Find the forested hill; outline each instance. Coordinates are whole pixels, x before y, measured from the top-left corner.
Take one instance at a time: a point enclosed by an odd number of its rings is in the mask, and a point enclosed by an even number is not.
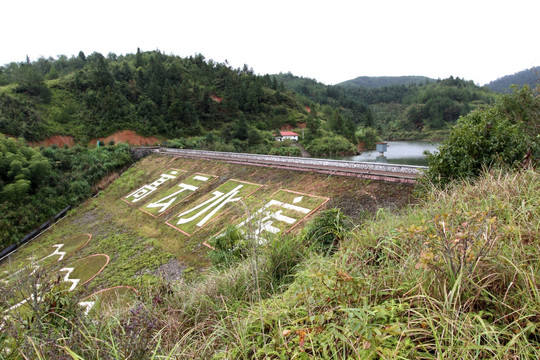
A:
[[[498,95],[487,88],[476,86],[474,82],[452,77],[434,82],[411,83],[407,85],[395,85],[376,88],[369,88],[348,87],[324,85],[313,79],[298,77],[289,73],[277,75],[278,81],[283,82],[285,87],[294,91],[312,101],[325,106],[339,107],[344,115],[350,118],[358,125],[377,129],[380,135],[386,139],[425,139],[431,136],[444,136],[449,125],[453,125],[458,118],[476,108],[491,103]]]
[[[516,85],[520,87],[527,85],[532,88],[536,88],[536,86],[540,84],[540,65],[532,68],[521,71],[512,75],[508,75],[491,82],[486,85],[491,90],[501,93],[509,92],[512,85]]]
[[[129,146],[116,144],[111,140],[99,147],[88,147],[90,140],[101,139],[120,130],[133,130],[141,135],[154,136],[173,147],[300,156],[300,149],[289,142],[277,142],[273,135],[284,126],[304,127],[300,141],[314,157],[356,154],[358,142],[353,121],[345,118],[337,108],[324,108],[330,112],[322,112],[319,105],[286,90],[274,77],[255,75],[251,68],[234,69],[227,64],[216,63],[199,55],[183,58],[154,51],[138,52],[124,56],[93,54],[86,56],[83,52],[69,58],[65,56],[0,66],[0,213],[0,249],[15,242],[67,206],[77,204],[98,191],[103,181],[132,163]],[[55,135],[72,135],[75,145],[70,148],[44,147],[35,149],[30,142],[42,140]]]
[[[107,135],[119,129],[131,129],[146,135],[161,135],[168,138],[202,135],[208,130],[222,128],[224,137],[235,136],[234,132],[247,131],[250,126],[263,130],[273,130],[287,123],[302,120],[307,116],[306,110],[290,95],[284,93],[277,83],[268,76],[255,76],[250,68],[237,69],[205,59],[202,55],[186,58],[166,55],[156,51],[138,53],[118,57],[112,54],[106,57],[96,52],[86,57],[81,51],[78,56],[69,58],[62,56],[57,59],[45,59],[19,64],[13,63],[0,68],[0,84],[6,85],[1,92],[0,102],[2,110],[0,118],[0,132],[23,137],[28,140],[38,140],[53,134],[73,135],[80,140]],[[241,134],[237,134],[240,140],[244,140]],[[233,126],[234,121],[241,122]]]
[[[341,87],[350,88],[375,88],[400,85],[419,84],[435,82],[437,80],[423,76],[383,76],[373,77],[365,76],[361,76],[354,79],[345,81],[336,85]]]
[[[36,141],[52,135],[71,135],[80,143],[109,135],[117,130],[131,129],[142,135],[157,135],[167,139],[183,139],[178,146],[204,148],[212,150],[289,153],[280,149],[276,150],[272,134],[282,127],[303,124],[307,127],[304,144],[316,156],[352,152],[359,139],[366,143],[366,129],[376,129],[385,139],[429,136],[429,131],[445,129],[457,119],[479,105],[491,102],[494,94],[460,78],[451,78],[427,84],[396,85],[370,89],[348,89],[338,86],[327,86],[310,79],[301,78],[288,74],[257,76],[246,64],[242,69],[205,59],[201,54],[184,58],[164,54],[158,51],[138,52],[120,56],[95,53],[87,56],[81,52],[77,56],[52,58],[10,64],[0,67],[0,133]]]
[[[0,68],[0,133],[35,141],[54,135],[72,135],[78,143],[87,144],[89,140],[109,135],[118,130],[131,129],[142,135],[160,136],[165,139],[178,139],[170,143],[176,146],[203,148],[223,151],[276,152],[295,156],[294,149],[276,149],[273,133],[285,126],[309,125],[304,145],[317,155],[345,153],[354,153],[357,144],[354,126],[335,109],[327,113],[320,113],[317,105],[286,90],[276,79],[267,75],[258,77],[246,64],[242,69],[205,59],[202,54],[185,58],[164,54],[158,51],[138,52],[121,56],[93,53],[88,56],[81,52],[77,56],[52,58],[9,64]],[[325,143],[335,144],[330,150],[310,145],[315,138],[334,139]]]

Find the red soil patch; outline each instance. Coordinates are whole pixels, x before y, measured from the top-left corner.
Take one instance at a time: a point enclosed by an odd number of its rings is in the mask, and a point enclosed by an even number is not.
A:
[[[209,97],[211,97],[211,99],[218,103],[221,103],[223,100],[223,98],[213,94]]]
[[[288,131],[292,130],[296,128],[305,129],[306,127],[306,123],[297,123],[296,126],[295,126],[288,124],[284,126],[281,127],[281,130],[284,131]]]
[[[29,142],[29,146],[30,145],[34,147],[45,146],[45,147],[55,145],[59,147],[64,147],[62,146],[66,145],[70,147],[75,145],[74,138],[71,136],[58,135],[54,135],[44,140],[33,142]]]
[[[161,140],[155,137],[146,137],[139,135],[135,132],[131,130],[124,130],[115,133],[105,138],[96,138],[91,140],[90,145],[96,145],[97,141],[99,140],[103,141],[106,145],[112,140],[116,143],[127,143],[138,146],[143,145],[152,145],[157,144],[161,142]]]
[[[311,108],[309,106],[305,106],[306,111],[309,113],[311,113]]]

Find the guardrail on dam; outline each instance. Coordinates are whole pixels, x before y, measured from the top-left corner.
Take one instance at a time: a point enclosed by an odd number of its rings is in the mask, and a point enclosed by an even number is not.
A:
[[[354,176],[392,181],[415,182],[427,168],[423,166],[402,165],[396,164],[374,163],[337,160],[266,155],[222,152],[199,150],[192,150],[169,148],[164,147],[151,149],[154,153],[181,157],[211,159],[251,165],[285,168],[304,171],[312,171],[339,175]]]

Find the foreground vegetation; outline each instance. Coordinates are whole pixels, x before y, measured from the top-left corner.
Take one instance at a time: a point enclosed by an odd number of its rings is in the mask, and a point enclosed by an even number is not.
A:
[[[78,304],[82,293],[68,293],[40,272],[26,278],[18,288],[0,283],[0,308],[8,309],[20,287],[25,286],[35,294],[26,315],[1,318],[0,358],[101,359],[105,358],[170,359],[260,359],[358,358],[367,359],[505,359],[540,358],[540,293],[539,289],[540,177],[538,172],[540,108],[538,93],[526,88],[500,98],[492,107],[462,117],[439,153],[430,156],[430,168],[425,178],[428,183],[413,205],[400,210],[381,207],[368,182],[361,183],[367,189],[352,198],[356,209],[362,197],[371,198],[377,209],[357,212],[353,222],[338,209],[327,209],[299,232],[261,240],[231,228],[208,241],[216,248],[208,254],[212,266],[192,277],[186,269],[180,281],[161,280],[153,273],[171,257],[161,249],[174,247],[189,258],[201,255],[200,246],[187,240],[180,245],[178,233],[162,224],[141,220],[146,215],[136,209],[111,216],[124,195],[166,168],[200,166],[186,160],[152,157],[145,161],[156,167],[143,171],[135,167],[106,191],[106,195],[87,202],[72,218],[71,227],[57,230],[60,235],[92,227],[99,235],[83,250],[81,256],[94,252],[110,253],[117,266],[105,269],[93,287],[116,281],[141,281],[140,298],[136,307],[103,309],[99,317],[85,316]],[[112,160],[98,151],[122,152],[122,147],[91,150],[45,149],[39,152],[11,139],[2,138],[5,185],[1,195],[8,200],[38,192],[55,166],[71,163],[59,155],[90,154]],[[277,169],[273,176],[278,187],[305,186],[328,192],[330,182],[353,188],[339,177],[326,177],[318,182],[302,181],[313,174],[292,175]],[[237,165],[231,171],[251,181],[261,181],[273,173]],[[216,176],[224,174],[229,164],[216,163]],[[337,112],[328,124],[346,124]],[[341,204],[347,204],[351,194],[341,190]],[[149,239],[142,235],[143,230],[166,239]],[[378,189],[388,193],[393,189],[379,184]],[[114,236],[106,235],[110,227],[117,231]]]
[[[353,228],[339,212],[327,212],[298,235],[275,238],[263,247],[257,246],[248,238],[244,257],[217,257],[217,266],[200,279],[179,283],[165,283],[144,294],[139,306],[126,313],[113,313],[97,323],[67,305],[48,309],[24,328],[13,325],[4,336],[14,336],[18,343],[8,342],[14,357],[94,359],[111,358],[344,358],[500,358],[538,358],[540,342],[538,324],[540,301],[537,282],[540,271],[538,247],[540,177],[536,171],[524,170],[513,174],[496,171],[485,174],[474,183],[465,182],[449,189],[430,192],[422,202],[398,214],[383,211]]]
[[[446,141],[440,146],[435,154],[428,154],[429,167],[425,178],[432,183],[441,186],[445,186],[454,180],[465,179],[475,179],[483,170],[494,167],[501,167],[513,169],[529,165],[537,166],[540,160],[540,88],[532,90],[526,86],[520,90],[516,89],[512,95],[503,95],[490,108],[474,111],[460,118]]]

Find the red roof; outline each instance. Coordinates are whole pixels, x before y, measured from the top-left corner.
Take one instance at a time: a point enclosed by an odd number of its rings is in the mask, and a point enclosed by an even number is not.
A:
[[[299,134],[295,133],[296,132],[286,131],[280,131],[281,136],[299,136]]]

